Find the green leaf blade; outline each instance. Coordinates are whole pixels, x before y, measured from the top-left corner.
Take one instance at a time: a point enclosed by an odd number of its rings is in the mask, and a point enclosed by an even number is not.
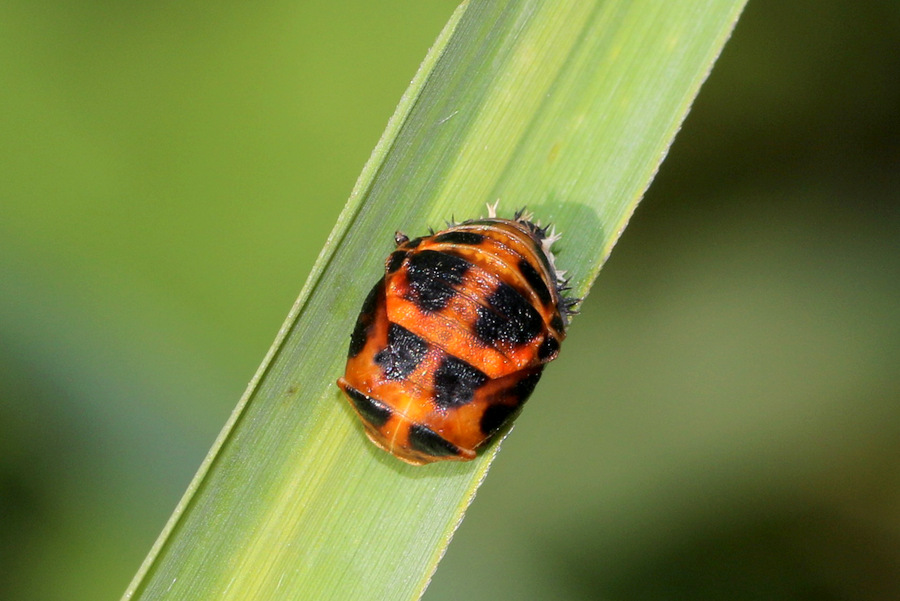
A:
[[[493,444],[473,462],[411,467],[372,447],[334,382],[343,370],[347,341],[360,304],[382,268],[395,228],[415,236],[452,218],[483,216],[485,204],[499,199],[502,216],[524,205],[565,233],[559,265],[571,273],[577,294],[585,294],[659,165],[690,104],[740,13],[744,1],[576,2],[473,3],[459,8],[427,57],[372,156],[282,331],[206,462],[125,596],[134,599],[415,599],[421,594],[500,445]]]

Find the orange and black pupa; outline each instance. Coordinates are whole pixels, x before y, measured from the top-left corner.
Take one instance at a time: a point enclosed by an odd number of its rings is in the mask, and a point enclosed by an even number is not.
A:
[[[372,442],[405,462],[418,465],[441,460],[472,460],[480,447],[517,414],[540,380],[544,365],[557,357],[575,300],[564,296],[568,282],[555,266],[551,246],[560,237],[534,223],[531,216],[519,210],[512,219],[496,218],[495,207],[489,207],[488,218],[461,222],[428,236],[411,239],[397,232],[395,250],[387,257],[384,274],[365,299],[351,337],[345,373],[337,382],[360,417]]]

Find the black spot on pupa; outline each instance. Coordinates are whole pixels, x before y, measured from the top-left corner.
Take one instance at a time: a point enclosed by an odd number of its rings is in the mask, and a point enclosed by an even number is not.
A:
[[[462,284],[465,274],[471,266],[469,262],[461,258],[444,253],[428,250],[424,250],[410,255],[407,270],[407,275],[410,287],[410,299],[422,310],[428,312],[442,310],[456,293],[453,287]]]
[[[376,283],[367,296],[362,307],[352,334],[348,351],[348,358],[354,357],[361,352],[368,338],[369,332],[371,327],[374,322],[374,313],[380,295],[384,296],[384,279],[382,278]]]
[[[488,344],[493,344],[497,342],[504,342],[515,345],[521,345],[529,342],[539,335],[543,327],[543,322],[539,313],[514,289],[505,283],[501,283],[495,292],[486,299],[490,308],[479,307],[478,312],[479,317],[475,325],[475,331],[480,340]]]
[[[347,386],[345,390],[348,397],[352,402],[356,409],[366,422],[377,428],[381,427],[390,419],[392,412],[390,409],[378,401],[351,387]]]
[[[518,264],[518,268],[524,277],[530,288],[534,290],[540,301],[545,305],[552,303],[552,296],[546,284],[538,271],[525,259],[521,259]]]
[[[386,270],[388,274],[394,273],[396,271],[402,266],[403,262],[406,257],[408,253],[404,251],[395,251],[391,253],[387,262]]]
[[[538,356],[541,361],[549,361],[556,357],[559,351],[560,345],[559,341],[555,338],[549,335],[540,346],[538,349]]]
[[[565,325],[563,320],[558,313],[552,317],[550,324],[551,328],[560,333],[564,332]]]
[[[405,243],[405,247],[408,249],[413,249],[417,248],[422,242],[423,240],[422,236],[414,239],[410,240]]]
[[[475,332],[478,338],[483,342],[487,344],[492,344],[503,339],[502,331],[503,326],[508,322],[503,317],[484,307],[478,307],[477,311],[478,315],[478,319],[475,325]]]
[[[485,411],[480,421],[480,431],[487,436],[491,435],[501,428],[504,424],[508,422],[518,409],[518,406],[507,405],[503,404],[495,404],[488,407]]]
[[[525,402],[533,392],[539,381],[542,375],[543,367],[541,366],[533,372],[522,379],[513,386],[509,391],[518,398],[520,404]]]
[[[410,447],[429,456],[457,456],[461,454],[460,448],[451,443],[430,429],[421,425],[415,424],[411,426],[408,434]]]
[[[416,369],[428,351],[429,345],[425,340],[399,325],[391,323],[388,330],[388,346],[377,353],[374,358],[376,364],[381,367],[387,379],[394,380],[400,380],[405,378]]]
[[[434,242],[439,243],[443,243],[467,245],[480,245],[484,240],[484,236],[475,232],[459,231],[449,231],[438,235],[434,238]]]
[[[446,355],[434,375],[434,402],[443,409],[454,408],[468,403],[472,398],[476,389],[485,384],[488,379],[487,375],[463,360]]]

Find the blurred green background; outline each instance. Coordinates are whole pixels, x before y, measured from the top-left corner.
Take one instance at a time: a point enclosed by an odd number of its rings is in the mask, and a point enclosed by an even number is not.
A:
[[[752,0],[656,179],[574,324],[568,342],[501,453],[424,597],[429,601],[464,599],[898,599],[900,589],[900,3]],[[0,11],[0,599],[44,601],[118,599],[152,544],[280,327],[358,174],[425,52],[456,5],[453,1],[202,3],[30,2],[6,0]]]

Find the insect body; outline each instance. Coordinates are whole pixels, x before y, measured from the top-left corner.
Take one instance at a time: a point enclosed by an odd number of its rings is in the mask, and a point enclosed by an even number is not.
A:
[[[426,237],[410,239],[399,233],[395,236],[397,247],[386,260],[385,273],[366,297],[351,338],[345,375],[337,381],[362,421],[372,442],[406,462],[417,465],[442,460],[472,460],[476,449],[513,418],[539,381],[544,365],[557,357],[571,308],[578,300],[561,297],[567,283],[556,269],[550,247],[557,238],[519,211],[512,220],[497,218],[492,207],[488,218],[460,223]]]

